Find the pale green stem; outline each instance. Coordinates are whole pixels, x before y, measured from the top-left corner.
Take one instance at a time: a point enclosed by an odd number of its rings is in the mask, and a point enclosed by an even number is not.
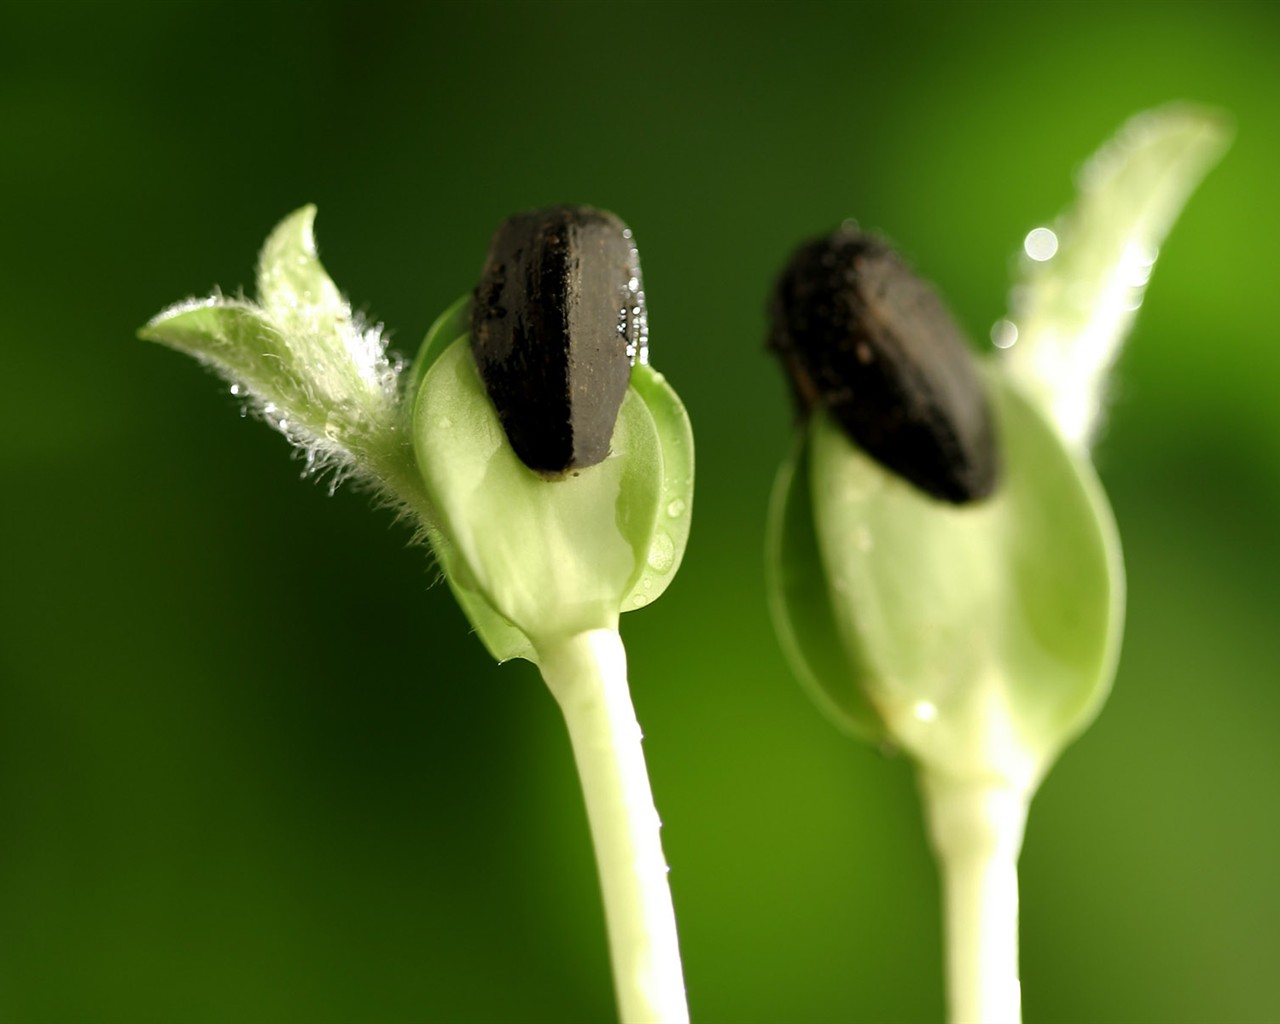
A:
[[[617,998],[622,1024],[684,1024],[688,1017],[674,915],[655,807],[641,746],[641,736],[627,686],[625,652],[616,630],[591,631],[537,647],[542,674],[564,713],[581,781],[601,880]]]
[[[991,780],[956,779],[921,773],[921,789],[930,836],[941,869],[944,908],[949,1018],[951,1024],[1019,1024],[1021,1013],[1018,967],[1018,900],[1017,861],[1023,837],[1028,799],[1024,793]]]

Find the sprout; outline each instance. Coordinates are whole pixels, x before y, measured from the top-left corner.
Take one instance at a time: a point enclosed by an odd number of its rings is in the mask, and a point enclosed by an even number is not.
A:
[[[312,231],[315,208],[306,206],[281,222],[265,244],[259,264],[257,303],[216,295],[171,306],[139,334],[191,354],[232,381],[232,389],[304,453],[309,466],[359,478],[396,503],[429,542],[457,599],[489,652],[499,661],[520,657],[536,663],[562,709],[578,763],[600,867],[620,1011],[624,1022],[688,1020],[675,925],[653,801],[627,684],[625,653],[617,631],[620,614],[655,600],[675,576],[686,546],[692,505],[693,446],[689,420],[675,392],[645,360],[647,338],[638,257],[630,232],[614,215],[581,207],[559,207],[513,218],[499,230],[475,298],[463,298],[435,321],[409,371],[387,354],[380,330],[363,327],[318,261]]]
[[[1215,116],[1177,106],[1134,119],[1087,167],[1078,206],[1051,232],[1031,232],[1009,315],[994,336],[1005,355],[976,364],[933,292],[879,242],[844,230],[801,249],[778,281],[771,344],[783,357],[802,410],[795,447],[779,474],[771,508],[767,567],[774,624],[795,673],[840,726],[864,739],[901,748],[915,760],[931,839],[944,875],[950,1011],[954,1021],[1008,1022],[1019,1019],[1016,863],[1030,799],[1059,752],[1095,717],[1111,686],[1122,632],[1124,574],[1116,525],[1086,452],[1101,406],[1104,373],[1131,322],[1157,247],[1192,188],[1224,148],[1226,132]]]

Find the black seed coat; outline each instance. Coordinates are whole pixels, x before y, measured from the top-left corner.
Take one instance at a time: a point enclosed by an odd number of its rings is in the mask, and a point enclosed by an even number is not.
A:
[[[643,293],[636,251],[628,228],[613,214],[583,206],[560,206],[514,215],[495,232],[473,301],[471,347],[482,379],[514,451],[528,467],[551,477],[599,463],[607,456],[614,426],[629,382],[631,364],[646,342]]]
[[[777,280],[772,302],[769,345],[784,360],[798,405],[805,412],[824,407],[865,452],[933,497],[959,504],[990,496],[998,481],[999,465],[992,420],[983,384],[964,336],[932,288],[918,277],[884,241],[844,227],[800,247]]]

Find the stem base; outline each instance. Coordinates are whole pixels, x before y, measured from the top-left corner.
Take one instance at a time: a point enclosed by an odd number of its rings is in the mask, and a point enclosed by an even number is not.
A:
[[[1017,861],[1023,838],[1029,797],[1019,790],[988,780],[955,779],[923,772],[920,783],[930,838],[939,862],[943,886],[949,1015],[950,1024],[1019,1024],[1021,1017],[1020,985],[1018,975],[1018,900]]]

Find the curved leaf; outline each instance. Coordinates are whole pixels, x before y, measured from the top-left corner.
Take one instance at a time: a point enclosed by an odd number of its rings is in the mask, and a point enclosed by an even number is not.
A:
[[[491,605],[482,594],[477,591],[463,560],[459,558],[451,545],[437,530],[430,530],[428,536],[430,545],[440,564],[444,577],[460,607],[488,652],[499,663],[518,658],[537,663],[536,652],[529,638]]]
[[[649,555],[662,492],[661,450],[654,419],[635,391],[627,391],[613,436],[611,455],[599,464],[552,481],[526,468],[512,450],[477,372],[466,337],[453,342],[426,373],[414,406],[414,443],[420,471],[454,553],[465,564],[476,589],[494,609],[535,642],[596,628],[616,628],[622,598],[630,591]]]
[[[423,378],[435,361],[455,340],[470,333],[471,294],[467,293],[459,298],[437,317],[428,330],[410,368],[408,379],[408,395],[415,396]]]
[[[388,358],[380,328],[365,329],[353,316],[350,307],[318,261],[312,229],[316,209],[308,205],[285,218],[271,234],[260,253],[258,304],[218,296],[180,303],[160,313],[139,335],[184,350],[220,373],[232,383],[232,389],[287,438],[307,451],[308,466],[330,465],[342,472],[353,471],[399,495],[404,481],[408,450],[399,408],[398,365]],[[415,502],[412,486],[405,503]]]
[[[638,577],[623,601],[622,610],[627,611],[647,605],[662,594],[675,576],[683,558],[691,526],[694,488],[694,453],[692,429],[687,413],[679,398],[663,376],[645,363],[632,367],[630,382],[631,389],[645,405],[654,421],[661,459],[661,481],[657,515],[648,551]]]
[[[771,498],[766,544],[766,588],[772,617],[782,648],[792,668],[815,702],[842,728],[865,742],[878,743],[886,739],[884,726],[862,687],[868,671],[845,648],[832,603],[814,524],[811,494],[808,431],[802,431],[792,452],[779,471]]]
[[[1005,458],[1003,483],[991,500],[956,507],[929,498],[855,448],[825,416],[814,417],[811,428],[811,478],[815,523],[836,623],[854,660],[866,669],[861,684],[892,736],[926,766],[947,776],[999,776],[1015,786],[1032,787],[1064,744],[1088,723],[1108,692],[1118,653],[1123,610],[1123,573],[1117,534],[1106,500],[1089,465],[1072,456],[1046,421],[1001,375],[990,374],[992,398]]]
[[[270,234],[260,253],[257,272],[258,300],[274,321],[286,330],[332,332],[334,321],[350,321],[351,308],[319,261],[314,232],[314,221],[317,211],[315,205],[306,205],[283,219]]]
[[[1009,319],[1000,327],[1009,347],[1004,357],[1008,372],[1043,409],[1072,446],[1087,447],[1096,424],[1104,378],[1132,325],[1162,242],[1196,186],[1225,150],[1231,133],[1224,117],[1217,113],[1180,104],[1136,115],[1088,161],[1080,177],[1078,200],[1052,228],[1035,229],[1045,243],[1041,249],[1029,243],[1011,296]]]

